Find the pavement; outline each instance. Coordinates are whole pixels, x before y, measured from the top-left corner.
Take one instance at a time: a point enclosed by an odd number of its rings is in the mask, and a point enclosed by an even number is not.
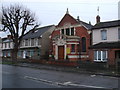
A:
[[[15,65],[23,67],[27,67],[32,68],[41,69],[52,70],[66,72],[70,72],[77,73],[86,74],[99,75],[106,76],[119,77],[120,75],[118,74],[114,71],[106,70],[108,71],[104,70],[98,70],[94,71],[96,70],[90,71],[92,70],[86,70],[85,68],[73,67],[58,66],[54,65],[48,65],[42,64],[28,63],[17,63],[19,64],[15,64]]]

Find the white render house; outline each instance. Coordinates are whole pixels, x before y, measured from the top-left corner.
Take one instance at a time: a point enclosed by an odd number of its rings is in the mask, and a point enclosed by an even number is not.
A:
[[[116,20],[112,21],[102,22],[97,23],[94,27],[93,25],[92,32],[92,46],[90,48],[90,52],[91,60],[92,60],[96,62],[104,62],[111,66],[113,66],[117,65],[120,61],[120,20]]]

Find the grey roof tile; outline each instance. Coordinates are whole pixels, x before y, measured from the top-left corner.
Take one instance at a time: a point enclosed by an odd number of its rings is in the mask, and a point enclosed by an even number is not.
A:
[[[88,28],[90,31],[93,26],[92,25],[82,21],[78,21],[81,23],[87,28]]]
[[[102,22],[98,23],[92,27],[92,30],[102,28],[113,27],[120,26],[120,20],[113,20],[115,21]]]
[[[100,49],[103,48],[101,49],[108,48],[119,48],[120,50],[120,41],[116,42],[101,42],[97,44],[90,46],[90,49]]]
[[[47,31],[53,26],[55,25],[48,25],[50,26],[40,27],[42,28],[37,28],[37,29],[33,31],[34,30],[30,30],[23,38],[23,39],[36,38],[40,37],[41,35]]]

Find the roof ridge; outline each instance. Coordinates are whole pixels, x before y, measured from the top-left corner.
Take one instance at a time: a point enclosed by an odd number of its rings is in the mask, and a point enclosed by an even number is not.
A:
[[[49,27],[53,26],[55,25],[48,25],[40,27],[39,27],[34,30],[39,29]]]
[[[104,23],[115,22],[120,21],[119,19],[117,20],[113,20],[101,22],[99,23]]]

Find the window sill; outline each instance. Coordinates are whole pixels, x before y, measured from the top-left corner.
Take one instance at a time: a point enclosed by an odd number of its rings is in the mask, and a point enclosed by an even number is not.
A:
[[[107,62],[107,60],[102,61],[104,60],[94,60],[94,62]]]
[[[81,52],[81,54],[87,54],[87,52]]]
[[[77,54],[75,52],[71,52],[71,54]]]

